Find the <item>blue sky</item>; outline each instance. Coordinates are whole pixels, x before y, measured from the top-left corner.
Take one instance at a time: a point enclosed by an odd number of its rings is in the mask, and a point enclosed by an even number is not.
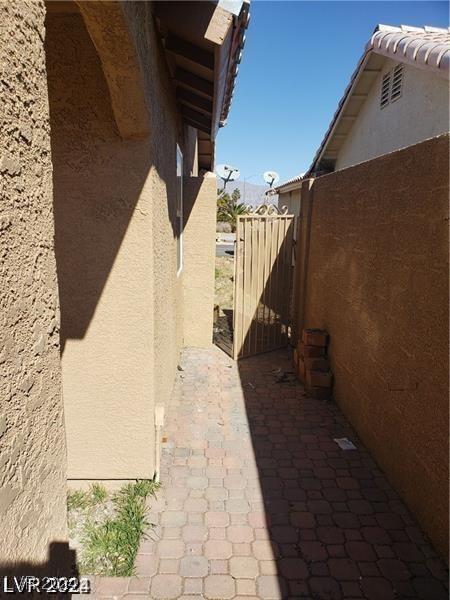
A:
[[[266,170],[277,170],[283,181],[307,169],[319,145],[374,27],[379,23],[389,24],[448,26],[448,6],[446,2],[406,1],[393,2],[333,1],[271,1],[253,0],[251,4],[251,19],[231,110],[227,126],[219,131],[217,142],[216,163],[228,163],[239,168],[241,172],[241,180],[247,176],[252,184],[264,184],[261,175]]]

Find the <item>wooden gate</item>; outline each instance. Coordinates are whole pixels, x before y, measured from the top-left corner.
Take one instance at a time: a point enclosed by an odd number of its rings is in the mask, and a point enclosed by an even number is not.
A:
[[[287,209],[280,212],[275,205],[262,205],[251,213],[238,217],[237,222],[235,256],[235,282],[233,324],[233,358],[237,359],[279,348],[287,345],[290,316],[293,270],[293,240],[294,216],[285,214]]]

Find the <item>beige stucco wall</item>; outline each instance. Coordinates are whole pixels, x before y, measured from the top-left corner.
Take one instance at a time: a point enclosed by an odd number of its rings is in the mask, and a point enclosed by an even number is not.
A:
[[[212,343],[214,291],[215,243],[217,180],[213,173],[207,173],[203,176],[186,178],[184,188],[184,218],[185,224],[183,236],[184,252],[184,271],[183,275],[184,287],[183,303],[184,317],[184,345],[206,347]]]
[[[59,314],[53,234],[52,179],[49,123],[43,40],[45,10],[42,2],[0,3],[0,39],[2,71],[0,115],[1,126],[0,185],[1,192],[0,217],[1,290],[0,397],[0,567],[12,562],[45,565],[50,543],[66,538],[66,465],[59,353]]]
[[[154,407],[156,403],[165,404],[171,391],[183,336],[182,277],[177,277],[175,228],[176,188],[176,143],[182,147],[186,174],[196,173],[196,135],[193,129],[183,130],[179,123],[173,91],[155,34],[147,3],[124,3],[124,17],[136,48],[150,124],[150,135],[141,139],[122,139],[119,134],[100,60],[79,14],[50,14],[47,23],[47,53],[54,164],[56,236],[59,286],[61,298],[63,349],[63,384],[66,418],[69,479],[124,479],[153,476],[155,465]]]
[[[177,276],[176,241],[174,234],[176,207],[176,146],[178,142],[183,155],[184,176],[197,175],[197,139],[196,130],[181,126],[177,109],[172,80],[170,79],[159,39],[156,34],[149,4],[142,2],[123,2],[125,17],[137,49],[143,80],[144,91],[149,111],[151,133],[150,140],[152,151],[152,169],[154,176],[152,197],[153,265],[153,283],[154,352],[153,357],[154,389],[154,402],[165,405],[171,393],[180,351],[183,341],[183,290],[184,272]]]
[[[449,142],[448,135],[437,138],[315,180],[311,194],[307,194],[308,181],[302,193],[303,215],[299,267],[307,272],[300,282],[297,309],[301,317],[299,327],[320,327],[330,332],[329,354],[335,378],[334,397],[441,553],[447,555],[448,533],[448,210],[449,182],[448,178]]]
[[[287,206],[288,210],[288,214],[292,214],[299,217],[300,212],[301,190],[300,189],[278,194],[278,206],[280,210],[282,207]]]
[[[409,65],[404,65],[403,87],[402,96],[382,109],[380,107],[380,90],[383,75],[400,63],[387,59],[349,133],[339,153],[336,163],[336,170],[344,168],[419,142],[449,131],[449,94],[448,81],[428,71],[419,69]]]

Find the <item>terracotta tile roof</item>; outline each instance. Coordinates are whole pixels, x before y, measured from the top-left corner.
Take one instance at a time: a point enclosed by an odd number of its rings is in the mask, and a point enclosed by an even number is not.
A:
[[[398,27],[379,25],[366,46],[366,51],[372,51],[382,55],[417,67],[431,69],[439,72],[448,77],[450,61],[450,28],[422,27],[415,27],[403,25]]]
[[[317,167],[349,100],[359,83],[361,76],[368,64],[371,56],[382,56],[423,69],[430,70],[438,75],[448,79],[450,74],[450,28],[439,28],[427,26],[417,27],[403,25],[399,27],[379,24],[367,44],[334,115],[329,127],[313,160],[312,164],[306,173],[307,177],[317,170]]]
[[[450,69],[450,28],[439,28],[427,26],[423,27],[417,27],[402,25],[398,27],[380,24],[376,28],[373,34],[368,42],[341,100],[340,101],[327,132],[314,158],[312,165],[308,171],[306,177],[313,171],[342,113],[344,105],[354,89],[361,72],[367,64],[368,55],[372,53],[420,68],[434,71],[438,75],[448,78]],[[284,182],[276,187],[273,191],[277,193],[305,178],[305,172]]]

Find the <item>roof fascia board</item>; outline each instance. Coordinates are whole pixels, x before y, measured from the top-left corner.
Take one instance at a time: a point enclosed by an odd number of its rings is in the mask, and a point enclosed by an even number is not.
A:
[[[328,143],[336,129],[341,115],[347,106],[353,91],[357,85],[367,63],[370,55],[371,51],[366,50],[359,62],[351,78],[350,83],[344,93],[344,96],[334,116],[330,126],[309,169],[306,174],[305,178],[309,177],[322,158]]]
[[[294,191],[301,190],[302,184],[304,180],[302,179],[301,179],[297,181],[284,184],[273,189],[277,192],[275,193],[281,194],[288,193]]]

